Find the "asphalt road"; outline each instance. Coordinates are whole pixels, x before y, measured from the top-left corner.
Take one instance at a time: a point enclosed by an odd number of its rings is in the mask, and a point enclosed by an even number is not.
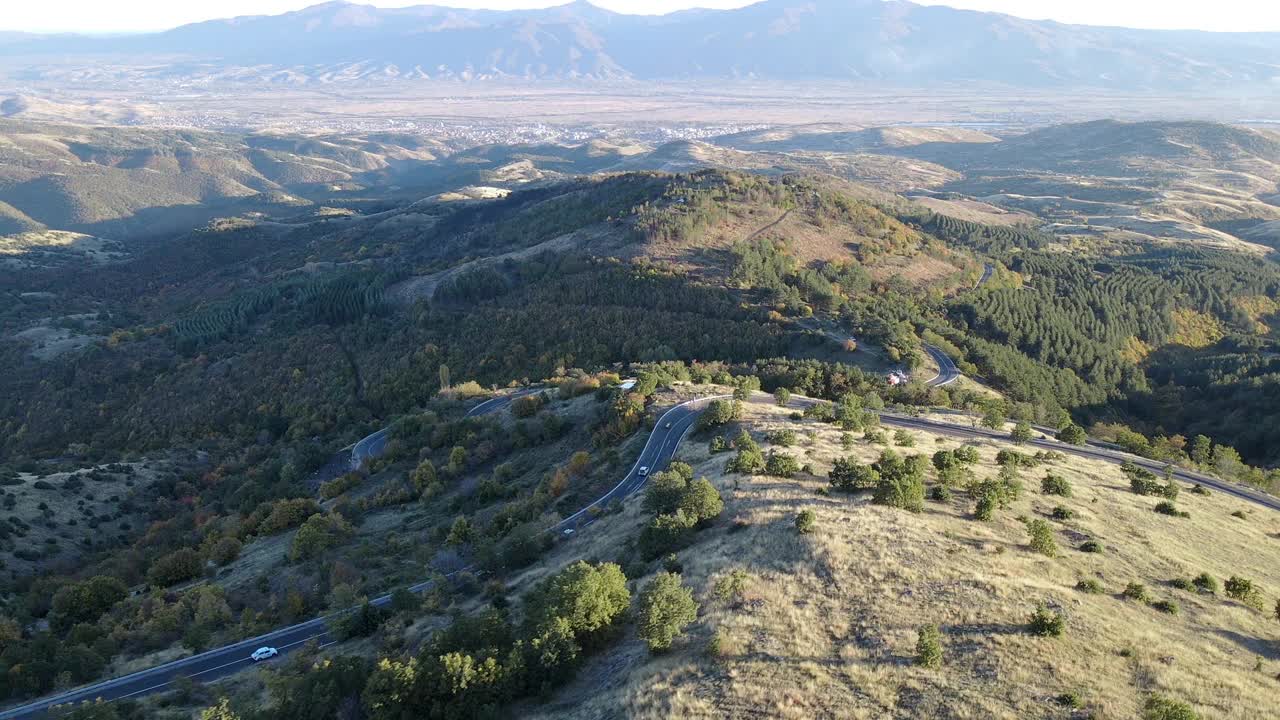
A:
[[[994,271],[994,267],[989,263],[983,265],[984,267],[983,274],[975,286],[975,289],[982,286],[990,278]]]
[[[184,677],[201,682],[209,682],[238,672],[255,664],[248,656],[257,648],[267,646],[280,650],[280,657],[266,662],[271,663],[313,641],[322,648],[335,642],[328,632],[329,622],[347,614],[349,610],[283,628],[260,636],[117,678],[75,689],[1,712],[0,720],[42,717],[51,706],[103,699],[109,701],[136,697],[169,689],[173,680]],[[651,474],[662,470],[669,464],[680,443],[694,427],[701,412],[713,398],[709,397],[680,404],[666,411],[659,419],[636,463],[617,485],[595,501],[546,530],[566,540],[592,523],[609,505],[623,501],[643,488]],[[506,408],[514,398],[540,390],[532,388],[481,403],[467,414],[471,417],[491,414]],[[387,433],[385,429],[358,442],[355,448],[362,448],[361,458],[374,457],[385,448]],[[374,606],[381,607],[391,603],[388,594],[369,600]],[[421,592],[432,586],[428,581],[408,588],[414,592]],[[644,477],[639,474],[642,467],[650,468]],[[465,568],[449,574],[454,575],[472,569]]]
[[[950,357],[945,354],[941,349],[929,344],[922,344],[923,349],[933,358],[941,371],[930,379],[925,381],[926,385],[939,387],[951,384],[960,378],[962,374]],[[799,321],[798,326],[819,332],[838,344],[843,344],[850,339],[857,344],[857,338],[850,334],[825,328],[813,321]]]
[[[205,683],[237,672],[254,664],[248,656],[257,647],[272,646],[285,655],[314,640],[321,648],[333,643],[326,625],[344,612],[287,627],[257,637],[139,672],[59,694],[0,713],[0,720],[40,717],[51,705],[83,702],[101,698],[108,701],[139,696],[167,689],[173,680],[182,676]],[[724,395],[686,402],[669,409],[659,419],[634,466],[616,486],[595,501],[546,530],[565,538],[565,530],[573,530],[572,537],[594,522],[611,504],[621,502],[641,490],[651,475],[667,467],[681,443],[692,430],[707,403]],[[1008,439],[1007,433],[891,413],[881,413],[882,422],[889,426],[928,431],[964,439]],[[1165,470],[1165,464],[1133,456],[1098,443],[1076,446],[1052,440],[1033,439],[1026,445],[1119,464],[1128,460],[1159,474]],[[1198,484],[1271,509],[1280,510],[1280,499],[1252,489],[1182,468],[1174,468],[1174,476],[1181,481]],[[820,401],[793,395],[793,403],[802,406]],[[370,600],[377,607],[390,603],[390,594]],[[409,588],[416,593],[431,587],[428,581]],[[506,404],[496,403],[479,414],[495,412]],[[650,468],[644,477],[640,475],[640,467]]]
[[[391,427],[386,427],[361,439],[352,447],[350,461],[350,470],[359,470],[366,462],[383,454],[390,439]],[[465,417],[478,417],[497,413],[507,408],[515,399],[542,391],[544,388],[524,388],[508,394],[498,396],[477,405],[467,412]]]
[[[1026,443],[1027,446],[1119,464],[1128,461],[1161,475],[1167,464],[1128,454],[1102,443],[1091,441],[1087,446],[1076,446],[1054,440],[1034,439]],[[985,438],[1008,440],[1008,433],[964,426],[891,413],[882,413],[882,423],[890,426],[923,430],[964,439]],[[1246,486],[1226,481],[1201,473],[1174,466],[1174,477],[1184,482],[1198,484],[1271,509],[1280,510],[1280,498],[1262,492]]]
[[[952,359],[944,352],[935,346],[923,343],[923,349],[932,357],[939,367],[939,373],[925,383],[928,385],[938,387],[949,385],[963,376]]]

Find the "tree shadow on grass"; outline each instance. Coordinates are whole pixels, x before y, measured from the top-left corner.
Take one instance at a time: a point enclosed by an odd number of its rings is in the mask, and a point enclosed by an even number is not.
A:
[[[1230,630],[1218,629],[1214,630],[1218,635],[1235,643],[1246,650],[1255,655],[1261,656],[1269,660],[1275,660],[1280,659],[1280,646],[1273,641],[1268,639],[1246,635]]]

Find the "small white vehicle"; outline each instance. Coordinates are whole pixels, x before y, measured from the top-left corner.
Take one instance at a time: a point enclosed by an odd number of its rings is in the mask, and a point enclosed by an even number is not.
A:
[[[273,647],[263,647],[254,651],[250,656],[252,661],[259,662],[278,656],[280,651]]]
[[[670,421],[666,422],[664,427],[668,429],[669,429],[672,427],[672,423],[673,422]]]
[[[639,468],[638,475],[641,477],[646,477],[649,473],[649,466],[643,466]]]
[[[563,535],[567,537],[568,536],[572,536],[575,532],[573,528],[567,528],[563,530]]]

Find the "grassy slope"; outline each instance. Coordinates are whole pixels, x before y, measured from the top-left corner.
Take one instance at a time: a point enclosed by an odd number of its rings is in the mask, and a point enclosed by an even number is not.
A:
[[[633,637],[584,670],[580,679],[537,716],[551,718],[650,717],[1070,717],[1050,701],[1056,694],[1077,688],[1099,718],[1135,718],[1145,693],[1156,691],[1193,702],[1205,717],[1264,718],[1274,706],[1274,619],[1231,601],[1169,588],[1167,580],[1207,571],[1221,579],[1238,572],[1272,591],[1280,585],[1275,517],[1227,497],[1181,495],[1191,519],[1174,519],[1151,512],[1156,500],[1133,495],[1116,466],[1074,458],[1022,473],[1027,493],[989,524],[970,520],[971,503],[961,492],[953,503],[928,503],[925,514],[915,515],[870,504],[867,496],[819,496],[831,458],[841,454],[837,427],[789,420],[785,412],[763,402],[750,405],[745,423],[760,440],[767,429],[789,425],[802,432],[802,444],[791,451],[813,464],[820,477],[802,476],[793,480],[725,476],[726,455],[709,456],[703,442],[689,442],[680,455],[720,487],[727,503],[724,519],[681,555],[685,577],[703,606],[698,621],[671,654],[651,659]],[[613,558],[644,520],[637,502],[591,531],[589,551],[569,544],[552,563],[581,555]],[[1055,561],[1029,551],[1020,515],[1043,518],[1058,503],[1075,510],[1076,520],[1052,523],[1062,554]],[[1040,639],[1024,633],[1026,618],[1039,600],[1056,605],[1069,615],[1068,633],[1060,639]],[[945,668],[927,671],[912,664],[917,628],[929,622],[941,625],[945,650]],[[745,604],[733,608],[712,596],[713,581],[739,566],[751,574]],[[1178,601],[1182,614],[1170,616],[1118,596],[1128,581],[1146,582],[1154,598]],[[1070,479],[1076,490],[1071,500],[1040,495],[1039,481],[1049,469]],[[791,521],[801,508],[817,513],[817,533],[797,536]],[[994,455],[1005,443],[982,443],[978,475],[995,476]],[[958,443],[917,432],[917,453],[954,448]],[[721,660],[708,659],[703,648],[715,629],[722,631],[727,649]],[[1088,595],[1072,589],[1084,577],[1098,578],[1108,594]],[[1087,537],[1098,538],[1108,549],[1099,556],[1074,549]],[[870,462],[883,449],[860,440],[851,454]],[[1261,673],[1252,670],[1258,654],[1269,659]],[[729,533],[733,521],[747,522],[746,530]],[[1248,515],[1243,521],[1229,514],[1242,508]]]

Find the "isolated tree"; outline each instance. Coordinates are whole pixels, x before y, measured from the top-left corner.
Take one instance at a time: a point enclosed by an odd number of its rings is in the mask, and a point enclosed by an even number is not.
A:
[[[1007,418],[1007,409],[1002,401],[995,400],[989,400],[982,405],[982,416],[980,421],[983,426],[992,430],[997,430],[1003,427]]]
[[[942,660],[941,634],[937,625],[930,624],[919,629],[916,648],[917,654],[917,664],[929,668],[936,668],[941,666]]]
[[[701,478],[688,486],[679,502],[679,508],[696,523],[705,524],[719,516],[723,512],[724,503],[718,490],[706,478]]]
[[[1043,494],[1064,497],[1072,497],[1072,487],[1070,483],[1066,478],[1050,473],[1043,478],[1041,484],[1041,490]]]
[[[1047,557],[1052,558],[1058,556],[1058,548],[1053,533],[1052,527],[1045,521],[1041,519],[1033,519],[1027,525],[1027,531],[1029,535],[1029,544],[1034,550]]]
[[[451,449],[449,457],[448,469],[451,474],[456,474],[462,471],[467,464],[468,456],[466,448],[462,446],[456,446]]]
[[[451,386],[450,380],[451,380],[449,367],[445,364],[441,364],[439,367],[439,378],[441,390],[447,392]]]
[[[660,652],[669,649],[676,638],[683,634],[683,629],[697,619],[698,604],[693,597],[692,590],[684,585],[679,575],[665,572],[658,574],[645,588],[640,595],[637,622],[637,633],[646,643],[651,652]]]
[[[1030,424],[1025,421],[1019,421],[1015,426],[1011,432],[1010,437],[1015,444],[1022,445],[1029,441],[1033,438],[1033,430]]]
[[[590,564],[578,560],[550,579],[543,595],[541,615],[545,623],[556,617],[565,618],[578,638],[595,634],[615,622],[630,605],[630,594],[626,585],[626,578],[619,566],[613,563]]]
[[[450,545],[461,545],[470,541],[473,534],[472,526],[468,519],[464,516],[457,516],[450,529],[446,538],[446,543]]]
[[[587,451],[577,451],[570,459],[567,468],[572,475],[579,477],[585,476],[590,471],[591,457]]]
[[[1033,635],[1044,637],[1058,637],[1063,634],[1065,627],[1065,617],[1060,613],[1049,610],[1042,602],[1029,619],[1028,628]]]
[[[169,586],[199,577],[202,572],[203,564],[199,555],[195,550],[188,548],[181,548],[157,560],[148,571],[148,579],[152,584],[163,587]]]
[[[733,421],[741,416],[742,408],[739,400],[718,399],[711,402],[698,420],[698,430],[707,430],[721,426]]]
[[[655,515],[672,513],[681,506],[681,502],[688,487],[688,483],[682,475],[673,471],[654,473],[650,478],[645,491],[643,506],[646,511]]]
[[[785,407],[789,404],[791,397],[791,393],[786,387],[780,387],[774,392],[774,396],[776,404],[781,407]]]
[[[416,489],[420,494],[437,482],[437,475],[436,470],[430,459],[424,459],[414,470],[411,474],[410,478]]]
[[[1205,466],[1210,462],[1213,456],[1212,440],[1206,436],[1202,434],[1195,436],[1191,442],[1189,453],[1190,458],[1199,466]]]
[[[1057,440],[1074,445],[1085,445],[1087,442],[1087,435],[1084,429],[1078,425],[1071,423],[1062,428],[1057,435]]]

